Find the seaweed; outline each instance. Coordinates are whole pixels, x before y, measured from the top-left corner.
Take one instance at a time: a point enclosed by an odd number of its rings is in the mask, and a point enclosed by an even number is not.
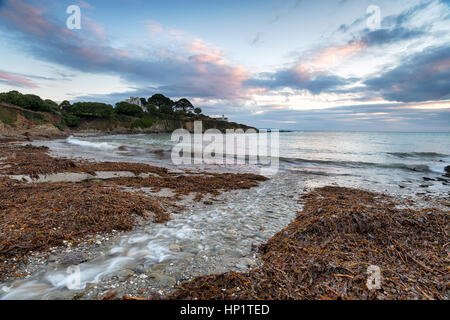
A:
[[[51,247],[64,245],[64,241],[70,241],[75,244],[93,234],[108,233],[114,230],[121,231],[129,231],[134,227],[137,215],[158,222],[165,222],[171,218],[166,209],[169,205],[162,199],[137,194],[103,186],[95,182],[77,183],[37,183],[26,184],[2,178],[0,184],[0,277],[12,271],[5,267],[16,259],[23,260],[30,251],[44,251]]]
[[[53,157],[48,154],[49,150],[47,147],[39,147],[31,145],[13,145],[9,144],[0,146],[0,156],[7,158],[2,161],[2,166],[0,169],[0,174],[11,175],[28,175],[32,178],[37,179],[40,174],[46,175],[55,173],[68,172],[86,172],[95,175],[95,171],[129,171],[136,174],[145,173],[167,173],[167,169],[146,164],[140,163],[114,162],[95,162],[83,160],[78,160],[63,158],[57,158]]]
[[[249,174],[190,173],[182,174],[171,173],[165,168],[139,163],[113,162],[93,162],[53,157],[48,154],[49,148],[29,145],[5,145],[0,147],[2,157],[0,169],[0,279],[12,274],[17,266],[25,261],[28,254],[33,251],[45,251],[52,247],[63,245],[66,240],[75,244],[86,239],[90,235],[109,233],[113,230],[120,231],[130,231],[136,224],[137,216],[158,223],[163,223],[170,220],[170,214],[178,212],[181,208],[177,203],[180,196],[194,193],[197,201],[207,194],[217,195],[221,192],[239,189],[249,189],[268,179],[261,176]],[[39,174],[47,174],[61,172],[88,172],[94,175],[99,171],[129,171],[136,174],[147,173],[148,177],[119,178],[104,180],[95,180],[79,182],[46,183],[17,181],[4,176],[22,174],[37,178]],[[160,197],[136,190],[145,187],[158,191],[162,188],[173,189],[175,197]]]
[[[449,282],[448,269],[448,252],[449,212],[438,209],[398,209],[393,199],[384,194],[378,194],[356,189],[336,187],[323,187],[303,196],[301,200],[305,205],[292,223],[258,248],[263,262],[262,267],[243,273],[228,272],[223,274],[198,277],[179,286],[168,298],[173,299],[367,299],[448,299]],[[381,288],[370,290],[367,284],[369,265],[379,266],[381,273]]]

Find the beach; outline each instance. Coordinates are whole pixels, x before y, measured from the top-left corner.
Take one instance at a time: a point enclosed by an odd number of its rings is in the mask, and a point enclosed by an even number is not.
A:
[[[448,249],[449,177],[445,169],[449,164],[448,134],[308,132],[280,133],[280,167],[276,175],[262,176],[258,165],[224,165],[176,166],[171,163],[170,151],[173,146],[169,135],[129,135],[78,137],[18,144],[3,144],[0,165],[3,219],[1,299],[119,299],[123,298],[232,299],[448,299]],[[380,289],[371,290],[366,286],[367,268],[372,265],[379,266],[383,279]],[[69,289],[67,285],[71,275],[67,268],[76,266],[80,271],[80,287]]]

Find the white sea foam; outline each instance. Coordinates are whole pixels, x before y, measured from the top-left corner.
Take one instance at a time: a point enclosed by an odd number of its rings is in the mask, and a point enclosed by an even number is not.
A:
[[[105,142],[92,142],[75,138],[71,136],[67,138],[66,142],[70,144],[76,145],[84,147],[97,149],[104,150],[114,150],[118,148],[120,146],[111,143]]]

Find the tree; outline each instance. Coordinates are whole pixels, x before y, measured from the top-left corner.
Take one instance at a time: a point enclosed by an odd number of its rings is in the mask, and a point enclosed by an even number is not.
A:
[[[80,118],[77,116],[71,114],[65,113],[63,113],[62,118],[65,124],[69,127],[76,127],[78,126],[80,122]]]
[[[197,115],[200,115],[202,113],[202,109],[198,107],[194,109],[194,113]]]
[[[157,115],[159,112],[157,106],[151,104],[147,104],[146,107],[148,113],[152,115]]]
[[[144,116],[144,113],[142,109],[138,105],[127,103],[129,102],[118,102],[120,103],[116,103],[115,112],[118,114],[122,114],[135,117],[139,117],[140,118]]]
[[[152,104],[158,106],[158,107],[165,106],[171,106],[171,108],[174,104],[174,102],[169,98],[161,94],[154,94],[153,96],[148,99],[148,104]]]
[[[44,100],[45,103],[53,109],[56,110],[58,110],[58,104],[50,99],[48,99]]]
[[[94,102],[76,102],[66,111],[72,114],[79,117],[87,117],[106,118],[110,118],[115,110],[111,105],[102,103]]]
[[[144,98],[140,98],[140,99],[142,106],[145,106],[143,107],[147,106],[148,103],[146,99]]]
[[[169,98],[161,94],[156,94],[154,95],[148,99],[148,104],[151,105],[157,106],[160,112],[166,114],[172,114],[174,110],[173,111],[173,107],[175,103]]]
[[[193,111],[194,109],[194,107],[190,101],[184,98],[181,99],[175,103],[175,110],[181,110],[186,112]]]
[[[30,94],[24,95],[17,91],[11,91],[7,93],[0,93],[0,101],[8,103],[27,109],[34,111],[50,112],[54,111],[51,105],[42,100],[39,96]]]
[[[172,114],[174,113],[173,106],[171,105],[160,105],[159,107],[159,111],[164,114]]]
[[[71,105],[69,101],[67,100],[62,101],[59,105],[59,110],[64,111],[65,111],[71,107]]]

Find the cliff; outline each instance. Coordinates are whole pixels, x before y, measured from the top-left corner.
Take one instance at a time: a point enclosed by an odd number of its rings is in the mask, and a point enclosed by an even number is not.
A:
[[[0,102],[0,138],[7,139],[25,140],[62,138],[74,134],[87,134],[92,135],[115,134],[158,133],[169,133],[179,128],[183,128],[193,132],[194,119],[179,119],[181,120],[151,118],[141,119],[134,117],[124,116],[117,118],[81,119],[80,123],[74,128],[66,126],[61,115],[47,112],[41,112],[33,111],[3,102]],[[215,128],[223,132],[227,129],[241,129],[246,130],[255,128],[244,125],[231,122],[215,120],[205,116],[200,119],[196,119],[202,121],[204,130]]]

